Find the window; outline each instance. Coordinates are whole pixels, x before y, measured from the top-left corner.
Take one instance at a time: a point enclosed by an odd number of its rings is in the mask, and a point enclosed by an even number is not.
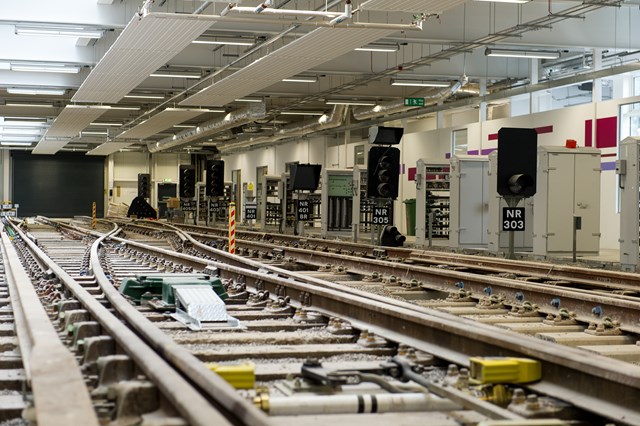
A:
[[[451,152],[452,156],[455,155],[466,155],[468,151],[467,134],[467,129],[461,129],[459,130],[454,130],[452,133],[452,143]]]

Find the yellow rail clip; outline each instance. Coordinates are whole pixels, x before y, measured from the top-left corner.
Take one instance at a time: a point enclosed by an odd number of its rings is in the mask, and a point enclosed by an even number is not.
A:
[[[255,364],[251,363],[242,363],[244,364],[232,365],[206,364],[208,368],[219,375],[232,386],[237,389],[253,389],[255,385]]]

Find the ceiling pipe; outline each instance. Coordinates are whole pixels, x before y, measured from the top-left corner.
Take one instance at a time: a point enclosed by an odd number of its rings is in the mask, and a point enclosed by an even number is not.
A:
[[[361,120],[379,117],[386,115],[410,110],[416,108],[422,108],[420,107],[409,107],[404,105],[404,99],[403,99],[381,103],[371,108],[358,108],[353,110],[353,115],[356,120]],[[448,87],[442,89],[431,95],[425,96],[416,96],[419,97],[423,97],[426,105],[436,104],[449,98],[468,83],[468,78],[465,76]]]
[[[164,150],[181,146],[194,142],[232,128],[247,124],[266,117],[266,107],[264,103],[257,103],[249,105],[245,108],[229,113],[223,118],[216,119],[200,124],[197,128],[183,131],[174,136],[163,139],[157,142],[148,143],[147,147],[150,153],[156,153]]]
[[[306,120],[301,123],[287,125],[272,135],[252,138],[233,144],[228,144],[219,148],[222,153],[231,149],[236,149],[249,146],[253,146],[276,142],[280,140],[298,136],[303,136],[307,134],[319,131],[332,129],[343,125],[346,121],[348,113],[348,105],[335,105],[330,114],[325,114],[317,119],[312,119]]]

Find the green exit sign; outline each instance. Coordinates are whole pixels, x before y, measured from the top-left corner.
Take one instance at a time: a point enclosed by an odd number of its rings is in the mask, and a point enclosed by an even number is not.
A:
[[[424,98],[404,98],[404,106],[424,106],[425,104]]]

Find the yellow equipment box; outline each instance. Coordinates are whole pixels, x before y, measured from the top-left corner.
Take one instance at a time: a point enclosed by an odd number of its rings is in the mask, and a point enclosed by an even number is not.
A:
[[[540,380],[541,376],[541,365],[539,361],[523,358],[497,357],[474,357],[470,359],[470,379],[472,383],[481,384],[511,384],[528,383]]]
[[[244,364],[232,365],[206,364],[208,368],[219,375],[236,389],[252,389],[255,385],[255,364],[251,363],[242,363]]]

